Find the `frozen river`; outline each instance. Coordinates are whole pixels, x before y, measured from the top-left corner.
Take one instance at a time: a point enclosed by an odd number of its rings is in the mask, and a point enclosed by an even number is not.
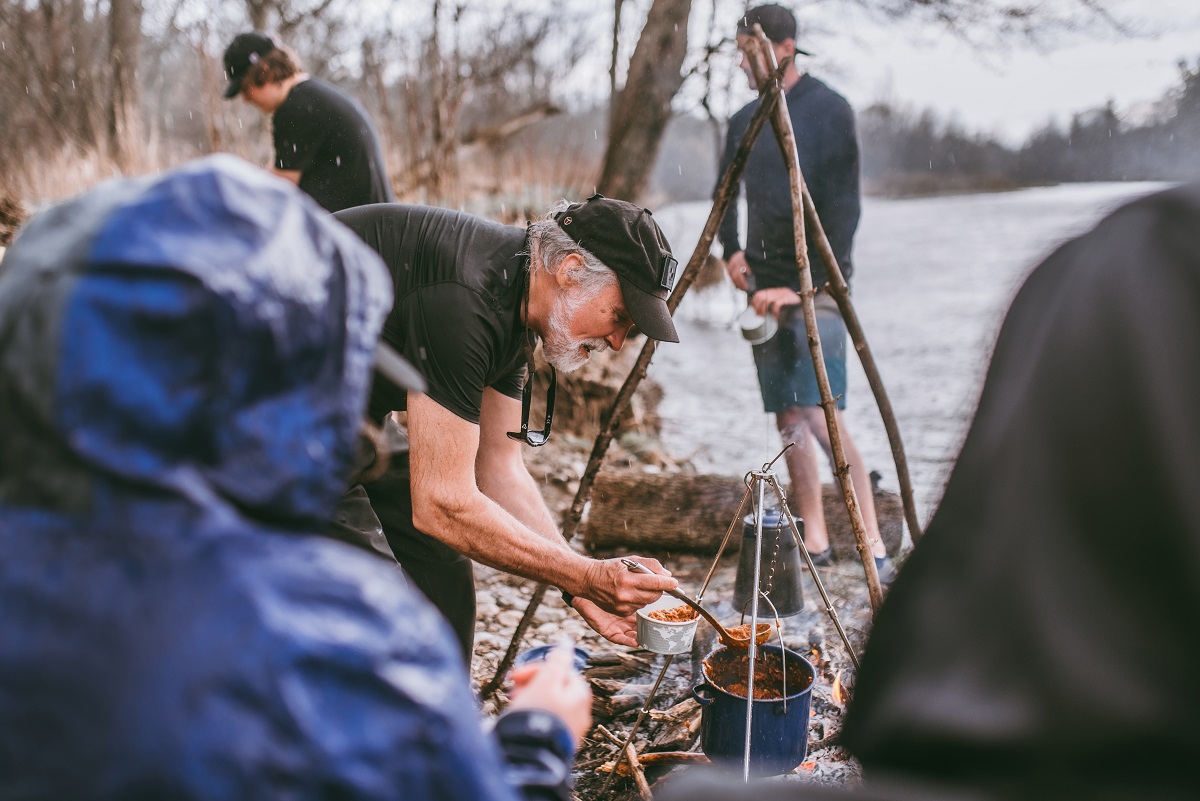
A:
[[[1002,193],[899,200],[867,198],[855,246],[854,303],[888,391],[904,441],[920,517],[924,524],[936,505],[973,411],[998,327],[1011,298],[1027,273],[1057,244],[1090,228],[1107,212],[1130,199],[1165,186],[1145,183],[1072,184]],[[669,452],[690,457],[700,471],[740,475],[770,459],[782,446],[771,417],[763,412],[749,346],[731,323],[744,305],[744,297],[727,284],[687,296],[677,312],[682,343],[660,347],[649,374],[665,387],[663,437]],[[868,467],[883,473],[885,488],[897,489],[894,464],[873,397],[860,366],[851,355],[847,420]],[[710,207],[706,202],[663,207],[656,215],[682,263],[693,251]]]

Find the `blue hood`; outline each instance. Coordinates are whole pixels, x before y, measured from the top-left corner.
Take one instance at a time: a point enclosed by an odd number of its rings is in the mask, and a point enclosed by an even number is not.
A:
[[[309,527],[327,518],[352,469],[357,431],[371,374],[373,344],[392,297],[385,269],[376,254],[287,183],[232,157],[218,156],[195,162],[157,179],[113,182],[38,217],[22,232],[0,267],[0,416],[6,430],[0,441],[0,502],[82,513],[147,492],[179,498],[207,513],[244,515],[284,527]]]
[[[18,236],[0,271],[0,798],[100,800],[143,798],[212,801],[237,798],[348,799],[438,798],[512,800],[494,743],[481,735],[464,668],[444,619],[402,579],[395,565],[319,535],[351,471],[379,329],[392,293],[379,257],[294,187],[236,159],[215,156],[154,179],[112,182],[38,217]]]

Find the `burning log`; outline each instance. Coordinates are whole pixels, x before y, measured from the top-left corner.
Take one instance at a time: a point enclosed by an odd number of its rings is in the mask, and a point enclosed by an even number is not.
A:
[[[605,680],[619,679],[635,675],[640,675],[650,670],[652,665],[650,661],[634,654],[611,651],[591,655],[590,660],[591,666],[585,672],[586,677],[590,679]]]
[[[810,743],[808,747],[808,752],[810,755],[818,751],[836,746],[840,743],[840,730],[831,733],[821,739]]]
[[[711,764],[710,760],[702,753],[695,752],[668,751],[670,752],[649,752],[636,755],[640,769],[653,766],[658,767],[671,767],[684,764]],[[629,776],[629,766],[623,761],[616,770],[619,776]],[[608,773],[613,771],[613,762],[608,762],[598,767],[597,771]]]
[[[625,765],[633,777],[640,796],[645,801],[652,801],[653,796],[638,755],[632,744],[628,743],[625,748],[626,758]]]
[[[643,706],[649,697],[650,684],[629,684],[613,680],[588,678],[593,690],[593,716],[599,720],[610,720],[628,711]]]
[[[652,801],[652,794],[639,759],[638,754],[631,741],[625,743],[624,752],[625,760],[619,762],[617,774],[626,777],[633,776],[641,798],[645,801]],[[602,725],[597,725],[596,732],[620,748],[623,741]],[[597,769],[601,772],[611,773],[614,769],[615,762],[607,762]]]
[[[680,551],[707,554],[715,553],[746,491],[741,477],[690,473],[653,475],[634,472],[605,470],[597,476],[584,536],[584,545],[592,551],[625,547],[638,552]],[[830,542],[838,560],[857,560],[855,538],[839,489],[833,485],[824,485],[823,502]],[[889,555],[898,553],[902,532],[902,510],[899,496],[875,487],[874,498],[881,535]],[[740,525],[729,545],[730,552],[740,548]]]
[[[690,747],[699,735],[701,722],[701,707],[695,699],[687,698],[666,711],[652,710],[648,713],[651,720],[663,724],[653,744],[653,748],[664,751],[682,751]]]

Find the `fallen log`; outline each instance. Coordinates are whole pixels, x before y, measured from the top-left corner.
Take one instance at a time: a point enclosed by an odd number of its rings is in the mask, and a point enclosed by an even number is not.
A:
[[[588,679],[607,680],[614,680],[643,674],[651,669],[652,663],[643,657],[612,651],[608,651],[592,655],[589,660],[590,666],[583,672]]]
[[[684,552],[715,554],[746,491],[741,477],[691,473],[647,474],[634,471],[606,470],[597,475],[584,533],[584,545],[590,551],[627,549],[641,553]],[[823,485],[823,502],[829,538],[838,560],[857,560],[854,534],[839,490],[834,484]],[[898,553],[902,532],[902,509],[899,495],[875,487],[874,500],[882,538],[889,555]],[[739,523],[729,545],[729,553],[740,548],[742,527]]]
[[[603,679],[589,679],[593,692],[593,717],[598,720],[608,721],[628,711],[642,707],[650,696],[650,684],[633,684]]]
[[[666,711],[652,710],[648,714],[651,720],[663,724],[651,747],[661,751],[684,751],[694,743],[700,732],[701,720],[701,707],[694,698],[687,698]]]

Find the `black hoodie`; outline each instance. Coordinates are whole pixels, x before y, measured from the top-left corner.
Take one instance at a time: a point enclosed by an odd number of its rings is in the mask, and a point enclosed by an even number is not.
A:
[[[949,782],[1001,797],[1164,798],[1193,796],[1200,784],[1194,774],[1200,755],[1200,463],[1200,186],[1157,193],[1118,210],[1087,234],[1061,247],[1032,273],[1012,305],[998,339],[978,409],[939,509],[901,572],[875,623],[842,739],[871,775],[895,774]]]

